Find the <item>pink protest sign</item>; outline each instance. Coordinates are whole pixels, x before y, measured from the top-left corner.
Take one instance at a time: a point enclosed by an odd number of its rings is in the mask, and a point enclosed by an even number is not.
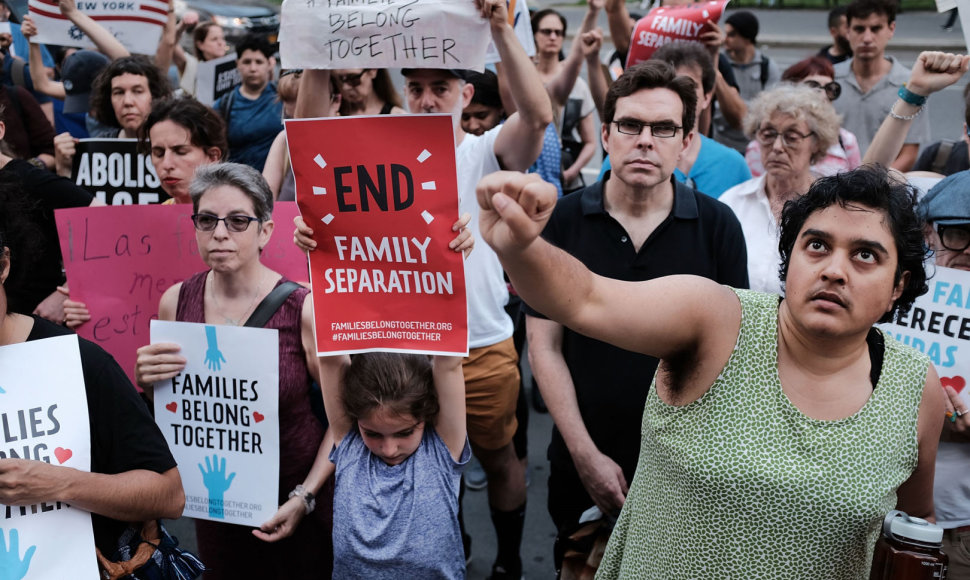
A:
[[[717,23],[720,19],[728,0],[713,0],[709,1],[670,7],[661,6],[653,9],[643,18],[638,21],[633,31],[627,63],[628,67],[649,59],[659,47],[671,42],[680,41],[699,42],[700,35],[710,30],[709,21]]]
[[[91,313],[91,320],[77,329],[79,335],[93,341],[112,354],[132,380],[136,349],[148,343],[150,319],[157,319],[159,299],[167,288],[207,268],[200,256],[191,219],[192,205],[187,205],[90,207],[59,210],[55,212],[63,259],[72,299],[84,302]],[[281,228],[264,249],[261,259],[268,267],[295,281],[306,282],[308,277],[306,256],[293,245],[289,229],[298,210],[294,202],[276,203],[273,214],[274,220]]]

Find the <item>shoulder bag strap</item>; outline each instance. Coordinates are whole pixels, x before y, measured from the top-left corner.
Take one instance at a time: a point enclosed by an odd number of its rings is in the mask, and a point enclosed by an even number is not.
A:
[[[258,305],[244,325],[248,327],[263,327],[282,305],[294,291],[302,286],[292,281],[287,281],[274,288]]]

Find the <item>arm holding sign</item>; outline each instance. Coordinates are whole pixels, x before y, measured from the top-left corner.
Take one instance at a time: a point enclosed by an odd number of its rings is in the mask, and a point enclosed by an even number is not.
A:
[[[66,95],[62,82],[54,81],[50,75],[53,71],[44,66],[41,46],[29,40],[37,34],[37,28],[31,16],[27,13],[24,17],[21,27],[22,32],[29,42],[29,51],[28,60],[30,76],[35,91],[60,99],[64,99]]]
[[[741,97],[738,89],[727,81],[722,74],[719,66],[720,50],[724,43],[725,37],[723,30],[713,20],[707,20],[707,31],[700,35],[701,42],[706,46],[712,57],[716,75],[715,90],[715,97],[719,107],[727,123],[734,128],[741,129],[742,121],[747,112],[747,106]],[[699,126],[701,132],[706,134],[710,126],[713,107],[708,107],[701,113],[703,117]]]
[[[58,5],[62,14],[82,31],[95,44],[96,48],[110,59],[114,60],[131,54],[113,34],[86,14],[78,9],[75,0],[59,0]]]
[[[506,0],[476,0],[483,16],[489,20],[493,40],[502,61],[505,74],[511,87],[516,87],[514,95],[517,112],[509,117],[495,140],[494,152],[501,166],[507,169],[524,171],[535,161],[541,150],[546,126],[553,121],[551,102],[532,62],[519,42],[507,17]]]
[[[179,354],[181,347],[173,343],[154,343],[138,348],[137,353],[135,372],[136,383],[144,390],[146,395],[151,399],[153,395],[154,383],[158,381],[170,379],[183,371],[187,362],[184,356]],[[164,292],[160,300],[158,316],[159,320],[175,321],[176,309],[181,283],[174,285]]]

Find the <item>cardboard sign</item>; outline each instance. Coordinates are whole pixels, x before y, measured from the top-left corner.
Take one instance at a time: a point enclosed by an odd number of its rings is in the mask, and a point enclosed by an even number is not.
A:
[[[319,354],[384,351],[467,354],[467,310],[462,256],[447,247],[456,234],[451,229],[459,214],[453,125],[451,115],[404,115],[286,121],[286,133],[297,186],[297,199],[304,220],[313,228],[318,247],[310,256],[317,347]]]
[[[643,18],[637,22],[632,35],[627,63],[627,67],[648,60],[657,49],[665,44],[676,41],[699,42],[700,35],[709,30],[708,20],[718,23],[729,0],[711,0],[711,1],[679,6],[654,8]]]
[[[928,282],[929,291],[917,299],[911,311],[892,324],[879,325],[900,341],[928,355],[935,366],[943,386],[951,386],[959,393],[965,404],[970,405],[970,389],[965,388],[970,380],[970,272],[930,265],[928,273],[934,274]]]
[[[168,17],[168,2],[164,0],[77,0],[77,8],[109,31],[133,54],[154,55],[157,51],[160,37]],[[38,34],[31,40],[35,43],[88,48],[95,48],[94,43],[75,25],[60,12],[57,0],[28,0],[29,13],[37,24]]]
[[[84,302],[91,313],[91,320],[76,329],[80,335],[93,341],[112,354],[132,380],[136,350],[149,342],[149,321],[157,317],[160,296],[167,288],[207,268],[199,254],[194,227],[191,221],[192,207],[189,203],[164,206],[131,206],[80,208],[55,211],[63,261],[72,299]],[[289,228],[298,212],[295,202],[281,202],[274,205],[274,220],[279,228],[263,251],[261,259],[268,267],[297,282],[306,282],[308,278],[306,256],[294,246]]]
[[[181,373],[169,380],[156,382],[154,392],[155,418],[179,466],[186,497],[184,515],[189,517],[258,527],[275,513],[278,507],[279,481],[279,344],[278,330],[153,320],[151,324],[151,342],[169,342],[179,344],[188,362]]]
[[[92,139],[80,139],[76,145],[76,151],[72,164],[72,180],[77,184],[108,205],[157,204],[171,198],[163,190],[149,155],[144,155],[138,152],[136,139]]]
[[[530,58],[535,56],[536,50],[533,33],[531,25],[530,15],[526,0],[506,0],[508,8],[509,18],[510,23],[513,27],[516,37]],[[501,58],[493,41],[489,41],[485,58],[485,62],[489,64],[500,62]]]
[[[0,443],[0,465],[7,458],[28,459],[90,472],[90,430],[86,396],[77,336],[69,335],[0,347]],[[99,578],[95,550],[94,537],[90,513],[59,502],[43,502],[35,505],[19,506],[0,505],[0,577],[32,579],[61,578]]]
[[[284,0],[282,8],[280,46],[281,61],[284,68],[453,68],[483,70],[485,51],[490,38],[489,27],[472,0],[390,0],[372,1],[350,0]]]
[[[237,86],[241,84],[242,80],[236,63],[237,53],[230,53],[223,57],[197,63],[196,99],[207,106],[211,106],[222,96],[230,92]]]

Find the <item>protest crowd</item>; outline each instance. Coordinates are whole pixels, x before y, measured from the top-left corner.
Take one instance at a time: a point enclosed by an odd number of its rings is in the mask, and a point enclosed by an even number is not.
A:
[[[964,91],[963,140],[932,139],[926,107],[933,95],[962,81],[970,56],[923,51],[910,69],[891,54],[899,6],[892,0],[853,0],[828,14],[832,42],[784,69],[758,46],[759,18],[721,2],[662,1],[646,14],[631,14],[624,0],[590,0],[578,25],[550,7],[522,14],[507,0],[416,1],[406,10],[329,1],[331,35],[284,6],[281,43],[258,32],[228,41],[224,25],[158,0],[155,51],[146,55],[75,0],[44,1],[21,15],[0,4],[0,136],[0,366],[24,359],[34,392],[20,401],[13,374],[0,375],[0,579],[51,577],[73,562],[44,549],[72,541],[75,522],[31,528],[28,522],[90,512],[88,563],[104,578],[465,578],[473,549],[462,506],[464,495],[484,489],[498,548],[489,558],[492,580],[522,578],[527,485],[548,485],[550,578],[587,578],[883,578],[881,543],[904,540],[885,531],[918,526],[926,577],[970,580],[970,396],[963,393],[970,362],[970,261],[970,92]],[[330,224],[406,209],[433,190],[446,190],[440,211],[420,214],[429,230],[378,231],[390,223],[327,238]],[[527,425],[536,411],[553,418],[547,481],[529,481]],[[408,294],[468,314],[454,319],[386,318],[374,303]],[[432,181],[399,158],[397,142],[417,143],[435,134],[449,151],[427,145],[415,163],[446,163]],[[161,519],[194,518],[197,553],[180,550]],[[75,379],[87,405],[77,422],[54,393]],[[407,34],[350,40],[340,36],[379,22],[407,27]],[[53,343],[74,340],[70,360],[14,349]],[[459,18],[472,23],[451,39],[421,17]],[[86,38],[86,49],[54,43],[54,25]],[[271,490],[265,506],[232,495],[244,485]],[[399,339],[379,347],[340,348],[339,340]],[[483,48],[469,67],[455,67],[465,43]],[[84,443],[59,443],[75,422]],[[250,375],[222,372],[247,356]],[[315,171],[335,176],[324,189],[307,177]],[[437,260],[452,264],[448,273],[418,269]],[[250,456],[253,472],[245,472],[233,453]],[[434,342],[456,330],[458,347]],[[38,528],[57,544],[31,539]],[[533,384],[519,371],[525,355]]]

